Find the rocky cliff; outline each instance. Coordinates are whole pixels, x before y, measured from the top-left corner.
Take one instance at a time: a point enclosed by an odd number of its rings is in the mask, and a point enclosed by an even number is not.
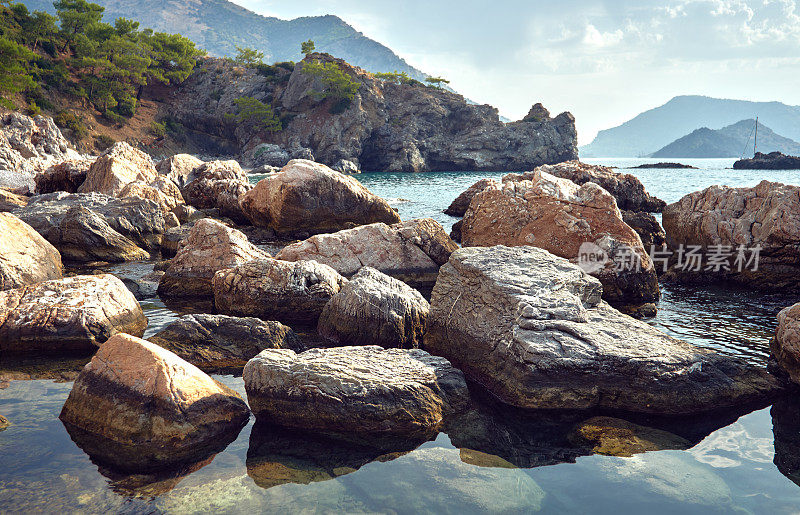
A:
[[[576,133],[573,115],[564,112],[554,118],[538,103],[523,120],[509,123],[500,122],[497,109],[487,105],[471,105],[461,95],[420,84],[400,84],[381,80],[362,69],[325,54],[316,53],[309,56],[292,68],[275,67],[266,75],[253,68],[238,67],[228,61],[207,59],[165,104],[169,111],[162,114],[186,129],[186,138],[207,152],[237,153],[245,165],[282,165],[291,157],[311,158],[338,169],[356,168],[371,171],[412,172],[446,170],[521,170],[577,158]],[[313,60],[335,63],[359,84],[355,97],[347,106],[337,105],[335,99],[321,100],[316,92],[320,90],[319,79],[303,72],[304,65]],[[282,121],[283,130],[275,133],[263,132],[246,123],[239,123],[231,114],[236,113],[235,98],[252,97],[271,105]]]

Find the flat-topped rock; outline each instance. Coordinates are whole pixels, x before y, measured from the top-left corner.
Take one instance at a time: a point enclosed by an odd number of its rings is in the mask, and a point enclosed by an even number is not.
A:
[[[603,283],[604,299],[618,307],[651,304],[659,299],[658,279],[651,259],[637,233],[625,223],[612,195],[594,183],[588,182],[580,186],[569,180],[556,177],[540,171],[535,172],[525,175],[525,179],[507,180],[501,185],[490,186],[475,195],[460,227],[463,246],[487,246],[498,245],[517,246],[528,245],[538,247],[583,266]],[[596,259],[586,259],[587,255]]]
[[[763,401],[778,389],[776,381],[764,370],[740,359],[705,350],[663,334],[651,326],[622,314],[601,301],[602,287],[599,281],[567,261],[535,247],[464,248],[456,251],[442,268],[432,296],[424,349],[444,357],[503,402],[525,409],[578,409],[601,408],[664,414],[687,414],[739,406],[750,401]]]
[[[312,261],[289,262],[269,258],[255,260],[217,272],[213,279],[213,288],[215,305],[219,313],[237,316],[253,316],[264,319],[272,319],[282,321],[316,324],[324,306],[340,289],[347,280],[329,266]]]
[[[96,460],[132,471],[144,471],[173,464],[195,461],[198,456],[213,453],[229,433],[237,434],[249,417],[249,410],[238,394],[172,353],[157,345],[126,334],[118,334],[105,343],[78,376],[60,414],[60,420],[98,438],[97,444],[86,450]]]
[[[252,190],[240,198],[240,206],[253,225],[271,228],[281,234],[287,234],[305,232],[313,234],[338,231],[356,226],[379,222],[390,224],[401,222],[397,214],[386,201],[375,195],[354,178],[332,170],[323,164],[301,159],[291,161],[279,172],[262,179]]]
[[[182,358],[203,370],[241,370],[249,360],[265,349],[284,348],[302,350],[302,344],[299,338],[288,326],[275,321],[265,321],[255,318],[241,318],[222,315],[195,314],[182,316],[148,339]]]
[[[213,295],[212,280],[217,271],[235,266],[256,259],[270,258],[268,254],[262,251],[250,243],[245,235],[240,232],[212,219],[201,219],[194,224],[166,271],[160,282],[158,291],[160,295],[171,297],[200,297]]]
[[[137,197],[117,198],[98,193],[74,194],[60,192],[33,197],[25,207],[15,210],[14,214],[34,229],[58,249],[62,241],[63,235],[61,224],[71,208],[78,206],[88,209],[102,217],[113,230],[132,241],[141,248],[149,252],[159,250],[163,234],[167,228],[164,214],[158,203]]]
[[[0,274],[0,290],[7,290],[52,279],[56,279],[62,277],[62,263],[60,254],[56,249],[32,228],[10,213],[0,213]]]
[[[283,426],[345,434],[398,435],[429,432],[438,429],[447,415],[466,406],[468,394],[463,374],[444,359],[432,356],[421,350],[382,349],[376,346],[310,349],[299,354],[287,349],[265,350],[246,364],[243,376],[250,406],[257,417]]]
[[[389,225],[382,223],[370,224],[329,234],[320,234],[303,241],[287,245],[275,257],[287,261],[312,260],[331,266],[344,276],[351,276],[364,266],[372,267],[386,274],[412,284],[434,284],[439,267],[446,262],[450,254],[459,247],[451,240],[438,222],[425,218]]]
[[[0,351],[14,353],[71,352],[91,352],[112,336],[121,332],[137,335],[142,335],[148,323],[138,302],[121,280],[110,274],[88,275],[46,281],[32,285],[0,292]]]
[[[338,293],[331,298],[322,311],[317,327],[319,334],[327,339],[340,345],[377,345],[387,348],[420,348],[425,328],[427,315],[430,307],[428,301],[416,290],[402,282],[369,267],[363,267],[350,281],[343,285]]]
[[[680,247],[700,246],[705,256],[715,254],[720,266],[709,267],[706,260],[697,271],[695,266],[673,267],[668,275],[670,279],[691,282],[710,282],[729,281],[766,290],[793,288],[800,284],[800,187],[767,181],[763,181],[754,187],[731,188],[726,186],[712,186],[701,191],[691,193],[664,209],[663,222],[670,248],[677,251]],[[753,262],[756,248],[758,260]]]

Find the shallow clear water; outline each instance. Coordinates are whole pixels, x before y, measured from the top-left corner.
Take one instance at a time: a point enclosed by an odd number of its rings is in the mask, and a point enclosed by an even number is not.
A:
[[[481,512],[614,513],[796,513],[800,507],[800,488],[792,481],[800,467],[800,400],[788,399],[741,416],[720,414],[703,420],[637,421],[666,429],[691,441],[691,449],[650,452],[626,458],[594,455],[568,442],[567,434],[574,423],[591,414],[536,414],[522,417],[482,404],[444,429],[432,442],[398,442],[394,448],[368,449],[345,446],[306,435],[247,425],[230,446],[195,470],[166,477],[124,476],[96,465],[71,439],[57,417],[71,386],[70,380],[87,359],[11,361],[0,357],[0,411],[12,424],[0,434],[0,512],[97,512],[168,513],[281,511],[306,512],[477,513]],[[651,323],[685,340],[764,363],[778,310],[800,299],[799,294],[764,295],[740,289],[664,287],[658,315]],[[449,228],[455,220],[441,212],[455,196],[478,179],[504,174],[455,172],[426,174],[362,174],[358,178],[376,193],[390,200],[404,218],[431,216]],[[714,184],[752,185],[764,178],[800,185],[800,172],[748,172],[729,170],[732,160],[683,160],[702,170],[632,170],[652,193],[671,203],[689,192]],[[173,320],[179,308],[151,299],[141,302],[150,319],[149,335]],[[152,264],[128,264],[111,270],[121,276],[140,276],[152,270]],[[589,162],[627,167],[649,160],[593,160]],[[216,377],[244,395],[242,379],[229,376]]]

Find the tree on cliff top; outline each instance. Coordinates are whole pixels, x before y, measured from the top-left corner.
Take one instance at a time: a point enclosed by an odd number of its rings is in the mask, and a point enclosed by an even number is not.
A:
[[[451,82],[450,81],[441,77],[428,77],[424,80],[428,83],[438,88],[441,88],[443,84],[448,84]]]
[[[315,91],[315,96],[319,99],[333,98],[340,101],[337,105],[336,109],[344,110],[354,98],[357,91],[361,83],[355,80],[336,63],[332,62],[321,62],[317,60],[303,64],[302,73],[306,74],[319,79],[322,85],[322,89]]]
[[[315,42],[310,39],[305,42],[301,42],[301,53],[304,55],[308,55],[314,52],[315,50]]]
[[[233,60],[238,64],[249,67],[254,67],[263,62],[264,53],[251,48],[242,47],[236,46],[237,55]]]
[[[232,116],[241,123],[250,123],[258,130],[262,130],[270,132],[277,132],[282,130],[281,122],[275,114],[271,106],[251,97],[241,97],[234,100],[238,110],[237,114]]]

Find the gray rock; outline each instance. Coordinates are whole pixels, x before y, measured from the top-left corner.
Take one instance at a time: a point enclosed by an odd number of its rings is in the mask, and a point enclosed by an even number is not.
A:
[[[340,159],[331,168],[336,171],[347,174],[359,174],[361,171],[356,163],[350,160]]]
[[[148,338],[151,342],[156,343],[203,370],[241,370],[249,360],[265,349],[287,348],[300,351],[303,345],[298,337],[289,327],[274,321],[265,321],[255,318],[241,318],[222,315],[198,314],[182,316],[161,331]]]
[[[144,276],[135,278],[127,277],[121,278],[126,287],[133,293],[135,298],[140,301],[158,296],[157,295],[157,290],[160,279],[164,276],[164,271],[154,271]]]
[[[132,241],[141,248],[149,252],[158,251],[163,234],[167,228],[163,212],[157,203],[137,197],[117,198],[98,193],[74,194],[60,192],[33,197],[25,207],[15,210],[14,214],[27,223],[58,248],[62,237],[61,230],[61,222],[72,207],[79,206],[86,208],[101,216],[111,228]]]
[[[445,357],[505,403],[523,408],[570,409],[602,408],[666,414],[686,414],[731,407],[763,399],[776,391],[777,383],[766,371],[737,358],[720,355],[665,335],[649,325],[622,314],[601,301],[602,288],[599,281],[567,261],[536,247],[463,248],[453,253],[448,264],[443,266],[433,293],[424,344],[428,351]]]
[[[241,316],[254,316],[265,319],[316,324],[324,306],[340,289],[347,280],[329,266],[312,261],[287,262],[269,258],[253,260],[243,264],[217,272],[213,279],[213,289],[216,308],[222,314]]]
[[[213,161],[204,163],[192,172],[191,179],[181,190],[184,200],[195,208],[202,209],[215,208],[219,210],[220,215],[230,218],[238,223],[250,223],[240,207],[238,199],[252,188],[246,174],[235,160],[227,161]]]
[[[394,435],[425,433],[438,429],[446,417],[467,405],[468,393],[463,374],[444,359],[432,356],[421,350],[384,349],[375,346],[307,350],[299,354],[287,349],[265,350],[245,365],[243,376],[250,406],[257,418],[268,420],[283,426],[345,434]]]
[[[378,345],[385,348],[416,348],[420,347],[425,329],[427,315],[430,308],[429,304],[419,292],[402,282],[369,267],[363,267],[348,283],[344,284],[338,293],[325,305],[318,323],[318,334],[340,345]]]
[[[83,206],[77,205],[68,210],[59,225],[59,236],[57,246],[64,261],[83,262],[99,261],[118,262],[150,259],[150,254],[137,246],[134,242],[113,229],[102,216]]]

